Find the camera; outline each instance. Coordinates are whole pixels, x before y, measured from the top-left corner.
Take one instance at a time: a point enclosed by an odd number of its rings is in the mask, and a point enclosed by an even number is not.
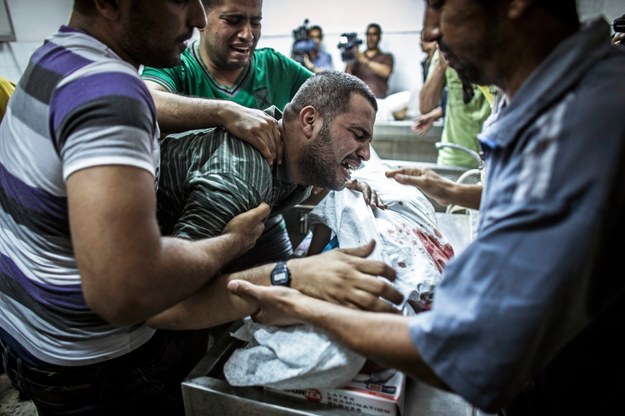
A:
[[[297,28],[293,30],[293,37],[292,58],[298,62],[303,64],[304,55],[308,55],[316,48],[316,44],[313,40],[309,38],[308,33],[309,29],[308,25],[310,20],[305,19],[302,25]]]
[[[622,16],[618,18],[616,18],[613,22],[613,28],[614,32],[619,33],[624,33],[625,31],[625,15]]]
[[[355,32],[345,33],[341,34],[339,42],[337,46],[341,51],[341,59],[345,62],[351,61],[355,59],[355,53],[354,48],[356,48],[362,44],[362,40],[358,38]]]

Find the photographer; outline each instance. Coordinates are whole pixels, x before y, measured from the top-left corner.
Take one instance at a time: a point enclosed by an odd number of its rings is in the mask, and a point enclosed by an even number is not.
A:
[[[615,19],[613,23],[613,28],[615,32],[612,38],[612,43],[616,45],[621,45],[625,46],[625,14],[620,17]]]
[[[294,41],[292,49],[291,57],[298,62],[314,73],[318,73],[324,70],[334,70],[331,55],[321,50],[321,45],[323,38],[323,32],[320,26],[316,25],[308,28],[308,19],[305,19],[303,25],[293,30],[293,37]]]
[[[315,73],[325,70],[334,70],[332,59],[332,56],[328,53],[321,50],[321,46],[323,38],[323,32],[321,26],[315,25],[308,30],[308,38],[313,41],[316,47],[307,54],[304,54],[303,63],[308,69]]]
[[[382,32],[381,27],[375,23],[370,23],[367,28],[366,35],[367,49],[361,54],[357,47],[352,47],[354,54],[354,59],[348,62],[345,69],[345,72],[355,75],[369,85],[377,98],[386,98],[388,91],[388,81],[393,69],[394,59],[392,54],[388,53],[383,53],[379,48],[379,44]]]

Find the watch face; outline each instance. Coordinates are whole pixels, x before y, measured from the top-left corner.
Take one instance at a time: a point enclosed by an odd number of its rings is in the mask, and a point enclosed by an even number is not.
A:
[[[288,283],[289,277],[288,272],[282,271],[274,273],[273,278],[273,284],[276,285],[284,285]]]
[[[290,273],[285,263],[280,261],[273,270],[271,274],[271,281],[272,285],[277,285],[288,286],[290,283]]]

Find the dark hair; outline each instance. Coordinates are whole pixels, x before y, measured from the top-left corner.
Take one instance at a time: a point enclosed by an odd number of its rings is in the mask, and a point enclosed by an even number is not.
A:
[[[202,0],[202,3],[206,11],[220,5],[227,1],[228,0]],[[262,5],[262,0],[261,1],[261,7]]]
[[[334,70],[326,70],[311,77],[303,84],[290,102],[285,108],[283,118],[287,121],[294,120],[303,108],[310,105],[314,107],[321,115],[324,119],[324,123],[328,122],[332,122],[337,115],[347,112],[352,94],[356,93],[366,98],[377,113],[378,107],[375,96],[369,87],[360,79],[350,74]]]
[[[574,0],[536,0],[536,3],[542,8],[550,14],[560,19],[567,24],[577,27],[579,24],[579,16],[577,8],[577,2]]]
[[[323,32],[322,28],[318,25],[312,25],[308,30],[309,35],[311,31],[314,30],[318,30],[320,33],[322,38],[323,36]]]
[[[379,24],[375,23],[370,23],[367,27],[367,31],[370,28],[374,28],[378,31],[378,35],[380,35],[381,37],[382,31],[382,30]]]
[[[73,10],[79,13],[84,15],[88,15],[93,11],[94,7],[93,0],[74,0]]]

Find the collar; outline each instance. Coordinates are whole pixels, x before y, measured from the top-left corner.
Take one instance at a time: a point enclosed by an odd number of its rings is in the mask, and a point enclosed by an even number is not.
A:
[[[287,152],[285,150],[283,153],[282,163],[275,166],[274,171],[274,177],[282,182],[293,183],[293,181]],[[274,104],[263,111],[277,120],[282,120],[283,114]],[[284,137],[281,138],[284,144]]]
[[[574,86],[585,74],[588,69],[611,51],[612,46],[609,40],[610,28],[608,23],[602,18],[596,18],[585,23],[578,32],[561,42],[537,68],[523,84],[513,99],[497,113],[496,119],[484,127],[483,131],[478,136],[479,140],[488,147],[495,145],[504,147],[517,138],[519,133],[525,129],[529,123],[542,113]]]

